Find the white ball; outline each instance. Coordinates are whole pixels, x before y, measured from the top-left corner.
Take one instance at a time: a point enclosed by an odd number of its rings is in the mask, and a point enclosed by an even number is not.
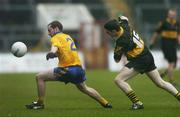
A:
[[[22,42],[15,42],[11,47],[11,51],[13,55],[17,57],[21,57],[25,55],[27,51],[27,46]]]

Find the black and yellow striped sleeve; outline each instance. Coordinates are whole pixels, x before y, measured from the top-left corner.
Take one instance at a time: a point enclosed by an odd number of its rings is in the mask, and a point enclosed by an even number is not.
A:
[[[114,60],[117,62],[119,62],[121,59],[123,53],[122,48],[123,47],[117,46],[116,46],[114,50]]]

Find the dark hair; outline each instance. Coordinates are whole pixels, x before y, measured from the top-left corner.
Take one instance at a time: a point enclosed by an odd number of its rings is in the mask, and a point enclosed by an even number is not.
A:
[[[54,21],[50,23],[47,25],[53,28],[54,28],[58,27],[61,32],[63,29],[63,25],[58,21]]]
[[[111,20],[106,23],[105,22],[104,28],[110,31],[114,30],[119,31],[120,30],[120,26],[118,21],[114,19],[112,20]]]

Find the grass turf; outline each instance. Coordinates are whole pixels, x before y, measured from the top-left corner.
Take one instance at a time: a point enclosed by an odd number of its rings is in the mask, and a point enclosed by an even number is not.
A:
[[[30,103],[34,100],[36,100],[36,93],[37,95],[36,85],[34,77],[35,75],[34,73],[30,74],[25,73],[19,74],[0,74],[0,117],[121,117],[150,117],[154,116],[163,117],[179,117],[180,109],[180,103],[172,96],[168,93],[158,88],[144,75],[139,75],[129,81],[136,93],[144,103],[145,109],[135,111],[129,110],[131,103],[121,90],[114,84],[113,80],[117,73],[104,70],[91,70],[86,73],[88,80],[87,79],[86,84],[96,89],[106,98],[112,103],[114,109],[105,109],[101,107],[98,103],[91,99],[87,96],[78,91],[74,85],[70,84],[66,85],[60,82],[47,82],[46,89],[46,98],[45,102],[46,106],[44,110],[27,110],[24,106],[25,104]],[[175,71],[176,82],[180,84],[180,78],[179,80],[180,73],[177,71]],[[179,86],[177,90],[180,90]]]

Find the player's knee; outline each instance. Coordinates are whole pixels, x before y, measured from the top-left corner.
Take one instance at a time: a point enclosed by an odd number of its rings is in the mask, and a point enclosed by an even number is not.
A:
[[[114,82],[119,85],[124,81],[122,79],[118,77],[119,78],[115,78],[114,81]]]
[[[115,77],[114,81],[117,85],[118,82],[118,79],[116,78]]]
[[[38,81],[42,79],[42,75],[43,74],[39,73],[37,74],[36,75],[36,81]]]
[[[83,93],[88,94],[88,92],[89,92],[87,88],[82,88],[81,90]]]
[[[87,93],[87,88],[85,87],[78,87],[78,89],[84,93]]]

